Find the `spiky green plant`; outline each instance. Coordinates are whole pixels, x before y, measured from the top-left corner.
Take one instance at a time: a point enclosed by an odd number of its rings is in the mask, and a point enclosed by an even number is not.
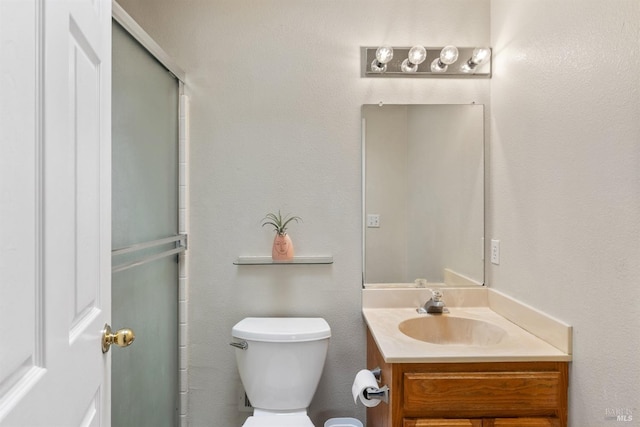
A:
[[[277,214],[272,213],[268,213],[263,219],[262,226],[269,225],[273,226],[275,231],[280,235],[285,235],[286,233],[287,225],[292,221],[298,222],[303,220],[298,216],[291,216],[288,214],[283,217],[279,210]]]

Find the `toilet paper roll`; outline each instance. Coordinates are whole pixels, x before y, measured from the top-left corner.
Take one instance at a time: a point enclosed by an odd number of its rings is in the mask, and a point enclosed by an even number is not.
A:
[[[366,369],[363,369],[356,374],[352,388],[352,395],[356,404],[358,399],[367,407],[374,407],[380,403],[380,399],[367,399],[364,395],[364,391],[368,388],[378,389],[378,384],[372,372]]]

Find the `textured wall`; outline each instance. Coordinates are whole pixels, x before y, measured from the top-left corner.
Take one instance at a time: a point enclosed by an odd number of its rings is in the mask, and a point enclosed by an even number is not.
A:
[[[308,315],[325,317],[334,330],[325,371],[310,413],[319,427],[331,416],[364,416],[364,410],[354,406],[350,396],[351,381],[365,361],[365,339],[361,311],[361,183],[360,108],[363,103],[488,103],[489,80],[364,79],[360,77],[360,47],[379,44],[478,45],[489,44],[489,1],[469,0],[438,1],[434,0],[262,0],[258,1],[236,0],[121,0],[121,4],[187,72],[187,90],[191,98],[191,128],[190,349],[190,419],[193,426],[229,427],[241,424],[242,416],[237,410],[237,385],[239,381],[232,350],[228,345],[232,325],[246,315]],[[238,267],[231,264],[237,255],[268,255],[273,233],[260,227],[260,220],[267,211],[279,209],[300,215],[305,221],[289,228],[299,254],[333,254],[335,262],[332,266]]]
[[[492,42],[495,51],[492,89],[489,220],[487,236],[501,240],[501,264],[488,269],[490,286],[547,312],[574,326],[574,360],[570,373],[570,427],[600,427],[610,425],[640,425],[640,365],[637,358],[640,351],[640,92],[640,3],[636,0],[523,1],[491,0]],[[624,424],[604,420],[609,410],[631,409],[633,420]]]

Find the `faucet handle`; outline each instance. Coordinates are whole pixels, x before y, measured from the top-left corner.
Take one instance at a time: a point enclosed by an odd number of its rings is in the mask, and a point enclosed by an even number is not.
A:
[[[442,296],[443,296],[442,292],[443,291],[435,289],[437,290],[432,290],[432,297],[434,302],[439,302],[442,300]]]

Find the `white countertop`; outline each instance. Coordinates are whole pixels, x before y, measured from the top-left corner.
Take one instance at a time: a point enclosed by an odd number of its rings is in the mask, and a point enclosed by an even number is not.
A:
[[[493,362],[556,361],[571,361],[571,327],[500,294],[491,296],[487,287],[468,290],[452,289],[450,293],[443,289],[445,302],[450,312],[442,315],[417,314],[415,302],[418,298],[423,303],[425,291],[391,289],[385,290],[377,289],[363,290],[363,316],[385,361],[389,363]],[[400,331],[398,325],[405,320],[425,316],[452,316],[480,320],[491,323],[503,329],[507,333],[499,343],[490,345],[434,344],[411,338]],[[495,312],[490,305],[493,300],[497,300],[496,307],[508,313],[510,320]],[[523,319],[523,324],[529,331],[515,323],[519,319]],[[546,340],[539,336],[552,337]]]

